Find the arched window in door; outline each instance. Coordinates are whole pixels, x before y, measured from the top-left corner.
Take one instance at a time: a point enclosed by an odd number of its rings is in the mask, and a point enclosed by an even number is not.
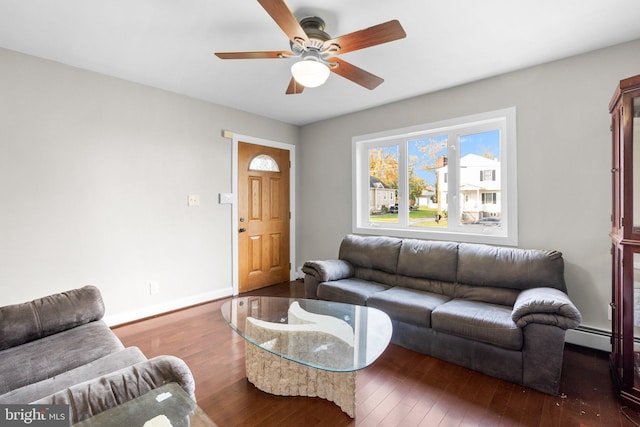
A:
[[[251,161],[249,165],[249,170],[256,171],[280,172],[279,166],[275,160],[270,156],[265,154],[261,154],[254,157]]]

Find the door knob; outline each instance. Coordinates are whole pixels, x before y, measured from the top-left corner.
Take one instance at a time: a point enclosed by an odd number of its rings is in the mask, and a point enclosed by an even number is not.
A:
[[[240,227],[239,232],[241,232],[241,233],[246,231],[246,228],[241,228]]]

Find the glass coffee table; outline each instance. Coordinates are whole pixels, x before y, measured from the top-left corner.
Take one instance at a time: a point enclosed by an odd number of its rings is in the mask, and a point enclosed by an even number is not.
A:
[[[184,391],[177,383],[168,383],[145,394],[107,410],[73,425],[75,427],[147,426],[196,427],[213,427],[217,426],[204,412]]]
[[[327,301],[258,296],[232,298],[223,304],[221,309],[223,317],[234,330],[246,340],[246,378],[259,389],[275,395],[320,397],[334,402],[351,417],[355,419],[355,376],[357,371],[370,365],[380,356],[389,343],[392,332],[391,322],[388,316],[378,309],[362,306]]]

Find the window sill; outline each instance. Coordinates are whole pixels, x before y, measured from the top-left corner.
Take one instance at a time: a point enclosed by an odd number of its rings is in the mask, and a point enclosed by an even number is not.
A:
[[[493,245],[510,246],[517,246],[518,243],[517,236],[508,236],[504,234],[490,233],[469,233],[461,231],[455,231],[449,230],[445,231],[410,228],[405,229],[392,227],[378,226],[372,226],[366,227],[358,226],[354,226],[352,231],[356,234],[389,236],[403,238],[410,238],[428,240],[438,240],[471,243],[477,243]]]

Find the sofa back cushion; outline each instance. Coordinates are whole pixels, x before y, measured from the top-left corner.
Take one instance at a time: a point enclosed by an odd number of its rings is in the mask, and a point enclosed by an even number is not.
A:
[[[0,351],[9,348],[88,323],[102,318],[105,310],[101,294],[95,286],[86,286],[81,288],[48,296],[24,303],[0,307]]]
[[[451,297],[455,297],[457,285],[454,283],[422,278],[418,278],[406,276],[397,276],[397,281],[396,286],[418,290],[426,292],[434,293]]]
[[[405,239],[402,244],[400,251],[398,262],[397,273],[401,275],[416,278],[430,279],[447,282],[456,282],[457,273],[458,243],[454,242],[417,240],[413,239]]]
[[[561,252],[542,250],[499,247],[477,244],[460,243],[458,250],[458,262],[457,281],[462,284],[478,286],[489,286],[499,288],[509,288],[521,290],[537,287],[551,287],[566,292],[566,286],[564,278],[564,264]]]
[[[112,353],[120,351],[124,348],[122,343],[106,324],[101,320],[88,323],[54,334],[0,351],[0,403],[26,403],[4,400],[11,398],[3,394],[9,391],[56,377],[84,365],[89,364]]]
[[[398,275],[389,273],[383,271],[367,268],[356,267],[354,273],[354,277],[358,279],[367,281],[372,282],[376,282],[384,285],[393,286],[398,286]]]
[[[481,286],[476,286],[461,284],[456,284],[452,297],[473,301],[484,302],[492,304],[497,304],[507,306],[513,306],[517,298],[521,291],[516,289],[499,287]]]
[[[368,269],[379,270],[385,273],[396,274],[399,254],[402,244],[402,240],[395,238],[383,236],[367,236],[347,235],[342,241],[339,252],[339,259],[350,262],[357,269]]]

